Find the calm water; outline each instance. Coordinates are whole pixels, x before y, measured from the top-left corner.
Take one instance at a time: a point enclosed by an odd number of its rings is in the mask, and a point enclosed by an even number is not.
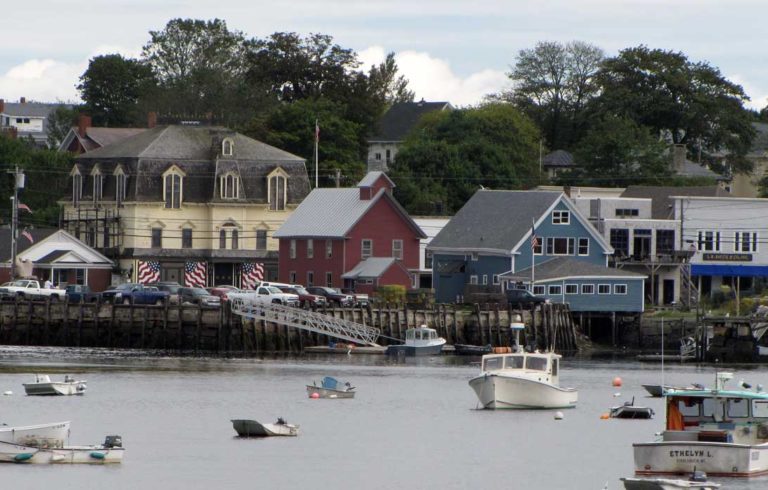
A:
[[[565,360],[562,384],[580,389],[579,407],[564,411],[565,420],[555,421],[551,411],[480,411],[467,381],[479,368],[468,359],[449,356],[393,362],[381,356],[319,356],[271,359],[216,359],[155,357],[117,351],[0,348],[0,391],[13,390],[13,396],[0,396],[0,421],[12,425],[72,420],[70,444],[100,443],[107,434],[122,434],[126,452],[122,466],[0,466],[2,488],[112,489],[244,489],[249,488],[316,489],[582,489],[623,488],[618,478],[632,475],[632,442],[650,440],[662,426],[662,417],[647,421],[600,420],[600,413],[633,398],[663,414],[661,400],[646,398],[642,383],[660,383],[660,367],[625,361]],[[73,374],[88,381],[88,393],[80,397],[26,397],[21,383],[31,381],[34,373]],[[302,426],[300,437],[257,440],[236,439],[229,419],[246,417],[272,423],[279,415]],[[352,382],[359,392],[354,400],[312,400],[306,397],[305,385],[328,374]],[[678,366],[665,369],[665,383],[714,382],[714,367]],[[736,377],[768,386],[768,368],[746,371],[736,368]],[[727,488],[768,488],[768,478],[749,480],[719,480]],[[623,377],[624,387],[616,389],[610,385],[615,376]]]

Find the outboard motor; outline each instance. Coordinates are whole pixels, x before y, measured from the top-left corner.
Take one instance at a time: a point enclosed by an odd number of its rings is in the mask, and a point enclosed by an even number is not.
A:
[[[694,482],[708,482],[706,473],[700,470],[698,470],[694,469],[693,473],[689,479],[689,481]]]
[[[104,446],[107,448],[122,448],[122,439],[120,435],[108,435],[105,439]]]

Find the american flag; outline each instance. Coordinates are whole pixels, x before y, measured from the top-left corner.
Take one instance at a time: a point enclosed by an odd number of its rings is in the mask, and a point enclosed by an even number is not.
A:
[[[198,287],[205,288],[207,280],[207,269],[206,262],[201,262],[187,261],[185,265],[185,274],[184,279],[186,287]]]
[[[262,263],[244,262],[241,267],[241,289],[254,289],[257,283],[263,280],[263,274],[264,272]]]
[[[315,142],[319,142],[320,132],[320,130],[318,120],[316,120],[315,131]]]
[[[21,203],[18,203],[18,209],[28,211],[26,212],[33,213],[31,209],[25,204]]]
[[[25,229],[26,230],[22,230],[20,234],[27,239],[30,243],[34,243],[34,240],[31,234]]]
[[[138,261],[137,274],[137,278],[138,282],[143,284],[160,281],[160,265],[158,261]]]
[[[535,230],[532,226],[531,233],[531,247],[532,249],[536,249],[539,245],[539,240],[535,233]]]

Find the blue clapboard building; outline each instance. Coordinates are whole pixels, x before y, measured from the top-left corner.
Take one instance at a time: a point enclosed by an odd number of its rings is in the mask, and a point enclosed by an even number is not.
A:
[[[608,257],[614,252],[610,246],[563,193],[547,191],[507,191],[479,190],[456,214],[427,247],[433,257],[433,284],[437,302],[453,302],[462,298],[468,285],[490,286],[501,291],[515,287],[523,287],[554,302],[568,303],[573,312],[607,312],[638,313],[644,310],[644,275],[608,267]]]

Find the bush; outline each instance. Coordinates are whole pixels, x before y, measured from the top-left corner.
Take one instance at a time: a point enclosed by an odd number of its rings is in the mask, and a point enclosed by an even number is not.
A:
[[[405,302],[406,288],[401,285],[383,285],[378,287],[375,293],[376,298],[379,303],[392,303],[399,304]]]

